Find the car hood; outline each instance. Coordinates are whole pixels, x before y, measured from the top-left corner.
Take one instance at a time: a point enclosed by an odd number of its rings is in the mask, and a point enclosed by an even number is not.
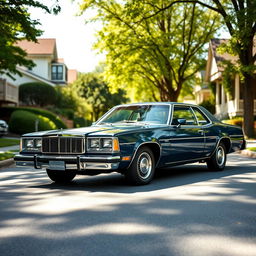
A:
[[[140,130],[143,128],[147,128],[147,129],[163,127],[163,125],[139,125],[129,124],[125,124],[123,125],[107,125],[103,126],[96,125],[88,127],[78,128],[73,129],[57,130],[43,131],[25,134],[22,136],[40,136],[69,135],[80,136],[84,135],[89,136],[114,136],[118,134],[127,132]]]

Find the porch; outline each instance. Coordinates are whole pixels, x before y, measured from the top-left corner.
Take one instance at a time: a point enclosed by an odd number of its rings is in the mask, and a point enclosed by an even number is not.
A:
[[[7,104],[11,104],[18,105],[19,100],[18,93],[18,87],[12,84],[7,82],[6,79],[4,79],[0,78],[0,106],[3,105]]]

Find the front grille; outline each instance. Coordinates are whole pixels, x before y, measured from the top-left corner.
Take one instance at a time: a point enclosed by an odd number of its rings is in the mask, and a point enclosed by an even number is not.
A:
[[[42,152],[44,153],[48,153],[67,154],[80,154],[85,152],[85,139],[81,137],[44,137],[46,138],[42,138]]]

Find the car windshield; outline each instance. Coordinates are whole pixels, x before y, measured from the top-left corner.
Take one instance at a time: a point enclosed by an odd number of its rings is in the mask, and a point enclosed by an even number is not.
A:
[[[169,115],[169,105],[131,105],[129,106],[121,106],[116,108],[108,114],[102,119],[97,123],[98,125],[102,124],[121,123],[139,123],[162,124],[167,124],[168,119]]]

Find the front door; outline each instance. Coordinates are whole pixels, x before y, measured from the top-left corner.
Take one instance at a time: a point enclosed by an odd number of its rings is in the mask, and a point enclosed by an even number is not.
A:
[[[204,129],[198,123],[197,117],[196,117],[194,112],[190,106],[174,105],[173,110],[172,121],[171,125],[169,141],[170,141],[169,148],[169,160],[167,164],[177,163],[185,161],[196,160],[201,158],[204,156],[205,140]],[[179,125],[179,119],[186,119],[185,124]]]

